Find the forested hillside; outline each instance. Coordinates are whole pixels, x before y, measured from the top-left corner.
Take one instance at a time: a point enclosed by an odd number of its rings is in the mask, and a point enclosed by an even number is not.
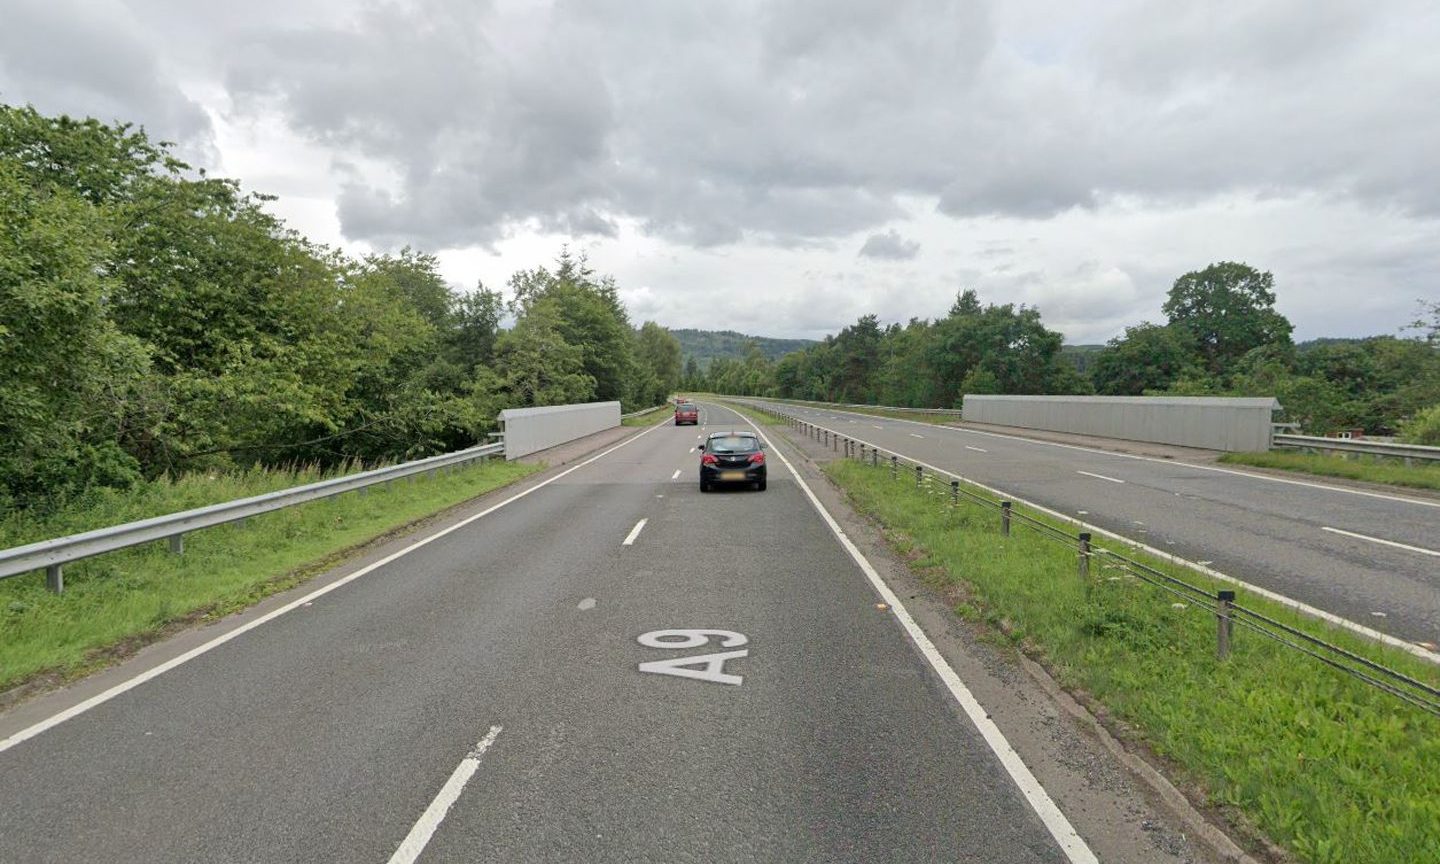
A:
[[[1273,275],[1236,262],[1220,262],[1177,278],[1164,305],[1165,324],[1138,323],[1104,346],[1062,346],[1060,334],[1045,327],[1038,308],[981,303],[975,291],[961,291],[945,318],[884,324],[870,314],[821,342],[774,360],[754,348],[740,359],[718,358],[705,374],[686,368],[686,386],[730,393],[917,407],[957,407],[966,393],[1275,396],[1289,418],[1314,435],[1360,428],[1371,434],[1396,433],[1416,443],[1440,444],[1440,302],[1421,302],[1419,321],[1396,323],[1402,334],[1356,339],[1318,339],[1296,346],[1291,339],[1292,324],[1276,310]]]
[[[753,343],[764,357],[773,361],[787,354],[816,344],[815,340],[797,339],[785,339],[744,335],[734,331],[713,331],[693,329],[671,329],[671,333],[679,340],[683,358],[694,358],[699,369],[707,370],[715,358],[743,359],[747,354],[749,346]]]
[[[265,210],[266,198],[186,165],[134,127],[42,115],[31,109],[0,105],[0,436],[0,510],[60,502],[93,487],[122,487],[159,474],[244,466],[402,459],[462,447],[483,440],[505,407],[617,399],[628,409],[660,403],[677,385],[682,362],[677,340],[654,322],[634,328],[612,280],[563,251],[554,265],[516,273],[509,282],[511,301],[483,285],[457,292],[439,275],[436,258],[416,250],[357,258],[307,241]],[[508,311],[517,323],[507,331],[498,325]]]

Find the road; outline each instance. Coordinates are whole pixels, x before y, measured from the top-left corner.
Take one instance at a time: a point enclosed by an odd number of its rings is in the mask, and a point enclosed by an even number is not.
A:
[[[954,686],[865,573],[772,447],[769,491],[698,492],[696,429],[666,424],[525,487],[523,496],[454,523],[440,536],[410,544],[234,630],[224,643],[207,642],[147,679],[130,678],[63,722],[0,732],[0,860],[8,862],[112,862],[839,861],[1093,861],[1043,788],[1027,785],[990,737],[986,708],[961,704]],[[1087,822],[1124,823],[1125,814],[1090,813]],[[710,405],[707,423],[743,423]],[[698,635],[659,632],[679,629],[725,631]]]
[[[1068,515],[1410,643],[1440,644],[1440,501],[1362,491],[1308,480],[1277,478],[1225,468],[1097,450],[998,433],[786,403],[785,412],[841,434],[926,463]]]

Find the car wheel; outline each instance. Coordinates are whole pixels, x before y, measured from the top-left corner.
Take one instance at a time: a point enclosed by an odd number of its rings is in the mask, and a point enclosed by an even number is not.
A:
[[[767,487],[767,480],[761,480],[756,482],[755,487],[757,491],[765,491]]]
[[[700,486],[700,491],[703,493],[708,493],[711,488],[709,483],[701,481]]]

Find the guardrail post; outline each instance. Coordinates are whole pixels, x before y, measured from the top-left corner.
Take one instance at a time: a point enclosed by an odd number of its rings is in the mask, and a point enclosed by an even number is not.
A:
[[[832,450],[834,452],[838,452],[839,448],[839,434],[834,434],[836,435],[831,436]]]
[[[1092,536],[1090,532],[1080,532],[1079,537],[1078,562],[1078,574],[1082,577],[1088,577],[1089,571],[1089,560],[1091,553],[1090,549]]]
[[[872,467],[878,467],[878,455],[879,451],[878,448],[871,448],[871,455]]]
[[[959,490],[959,480],[952,480],[950,484],[951,498],[951,502],[952,506],[958,504]]]
[[[866,460],[866,454],[867,446],[863,442],[859,446],[859,459],[863,464]]]
[[[169,537],[169,551],[175,554],[183,554],[184,550],[184,534],[176,534]]]
[[[892,454],[891,459],[892,479],[896,479],[898,476],[898,457]]]
[[[1231,613],[1236,593],[1232,590],[1219,590],[1217,594],[1216,614],[1217,618],[1217,656],[1219,660],[1226,660],[1230,654],[1233,621]]]
[[[46,567],[46,586],[49,591],[56,594],[63,593],[64,586],[62,565],[57,564]]]
[[[923,467],[917,464],[915,467],[916,487],[918,488],[922,485],[923,473]]]
[[[1001,510],[1001,530],[1002,536],[1010,536],[1011,521],[1012,502],[1003,500],[1000,504]]]

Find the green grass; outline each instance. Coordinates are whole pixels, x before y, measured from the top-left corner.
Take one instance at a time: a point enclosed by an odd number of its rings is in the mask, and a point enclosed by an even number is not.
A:
[[[1103,707],[1123,736],[1143,742],[1240,825],[1253,826],[1306,861],[1386,864],[1440,860],[1440,720],[1241,627],[1236,627],[1233,654],[1226,662],[1215,658],[1215,617],[1197,607],[1175,608],[1177,598],[1096,559],[1089,581],[1078,577],[1076,551],[1017,524],[1009,538],[1001,536],[997,511],[975,504],[948,507],[948,490],[938,484],[917,490],[911,473],[893,481],[888,470],[837,459],[825,468],[857,506],[886,525],[888,539],[926,580],[955,599],[956,613],[990,624],[998,634],[1045,662],[1062,684]],[[1240,590],[1238,602],[1436,684],[1440,672],[1422,660],[1310,620]],[[1212,592],[1216,586],[1190,571],[1172,571]]]
[[[1440,490],[1440,465],[1419,465],[1408,467],[1391,459],[1360,457],[1349,459],[1337,456],[1284,452],[1252,452],[1248,453],[1227,453],[1218,460],[1224,463],[1246,465],[1334,477],[1339,477],[1404,487]]]
[[[961,418],[955,416],[927,414],[908,411],[889,411],[879,408],[866,406],[860,407],[837,407],[824,403],[812,402],[801,400],[772,400],[788,404],[816,408],[820,410],[832,410],[836,412],[845,412],[863,414],[893,419],[909,420],[926,423],[933,425],[943,425],[956,422]]]
[[[622,419],[622,425],[635,427],[655,424],[663,416],[672,416],[674,411],[674,405],[661,405],[644,414]]]
[[[42,675],[61,681],[83,674],[185,623],[230,613],[296,584],[337,562],[349,549],[405,525],[530,474],[541,467],[497,460],[477,463],[447,474],[394,483],[254,517],[247,525],[231,524],[186,534],[184,555],[172,555],[163,541],[96,557],[65,566],[65,592],[59,596],[46,591],[43,573],[0,579],[0,692]],[[126,493],[102,492],[42,520],[14,513],[0,521],[0,548],[257,494],[322,479],[318,471],[256,471],[224,475],[192,475],[173,481],[162,479]]]

